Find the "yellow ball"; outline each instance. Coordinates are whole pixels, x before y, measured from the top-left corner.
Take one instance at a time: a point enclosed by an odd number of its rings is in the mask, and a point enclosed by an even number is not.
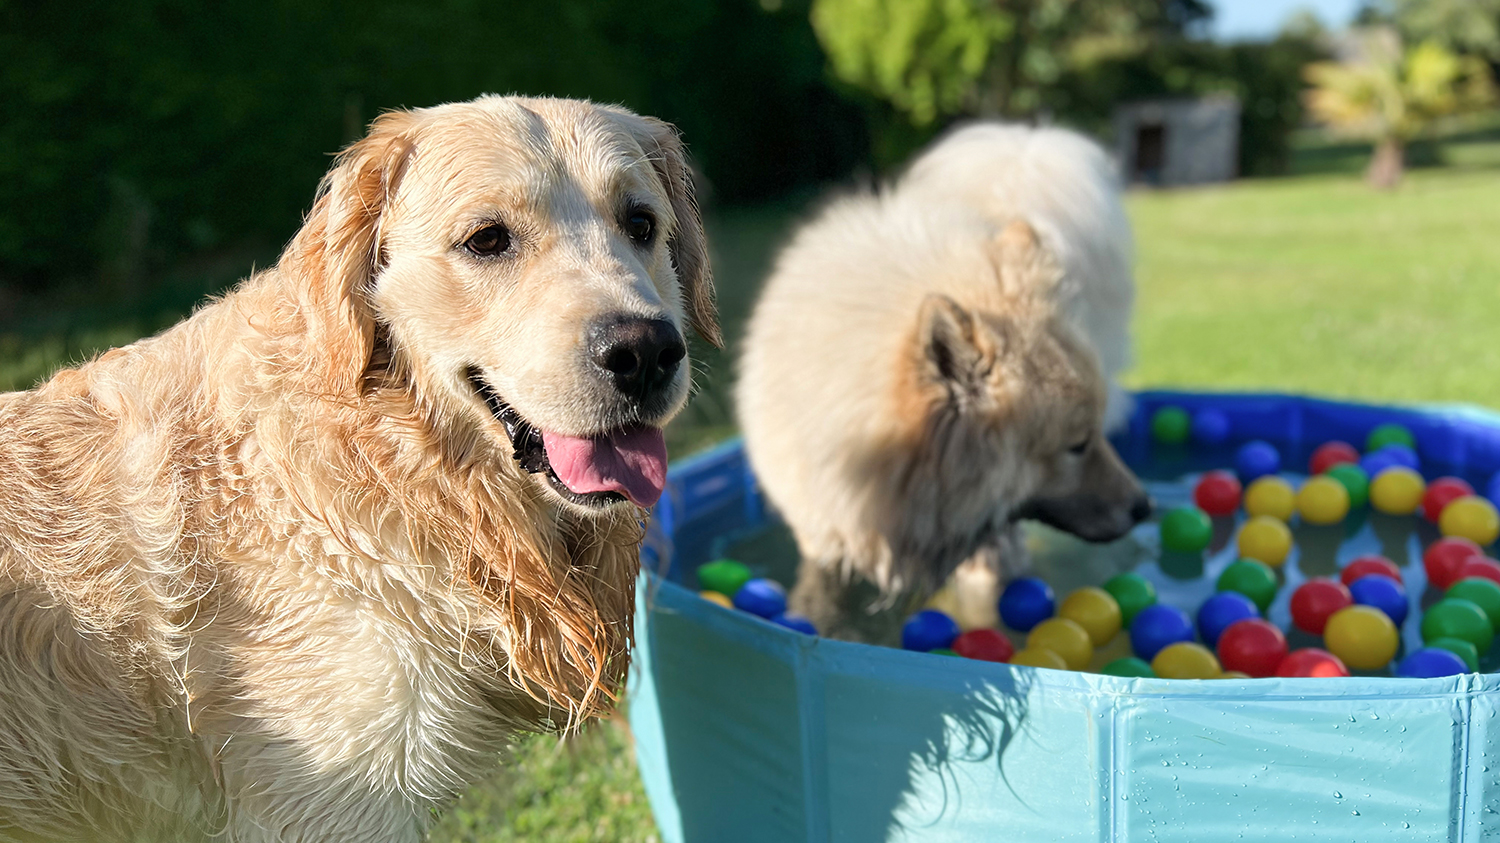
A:
[[[1016,652],[1009,661],[1009,664],[1060,670],[1065,670],[1069,667],[1063,657],[1052,651],[1043,647],[1029,646]]]
[[[1292,547],[1292,533],[1284,522],[1269,516],[1257,516],[1250,519],[1242,526],[1238,538],[1239,555],[1244,558],[1253,559],[1264,563],[1274,568],[1283,565]]]
[[[699,596],[708,601],[717,604],[726,608],[733,608],[732,600],[728,597],[717,592],[707,590],[699,591]]]
[[[1252,678],[1247,674],[1240,671],[1225,671],[1220,674],[1218,678],[1223,679],[1247,679]]]
[[[1327,649],[1342,660],[1349,668],[1371,670],[1384,667],[1395,657],[1399,644],[1399,634],[1394,624],[1386,614],[1370,606],[1354,605],[1340,610],[1329,617],[1324,633]]]
[[[1328,525],[1335,524],[1343,520],[1349,512],[1350,504],[1349,494],[1345,486],[1336,479],[1322,474],[1308,479],[1298,492],[1296,502],[1298,511],[1305,522],[1316,525]]]
[[[1068,669],[1081,670],[1087,666],[1093,654],[1093,643],[1087,630],[1075,621],[1060,617],[1054,617],[1041,622],[1031,630],[1026,639],[1026,647],[1047,649],[1062,657]]]
[[[1151,667],[1158,677],[1170,679],[1211,679],[1220,677],[1221,668],[1214,654],[1201,644],[1190,642],[1177,642],[1162,649],[1152,660]]]
[[[1471,495],[1458,498],[1452,501],[1442,510],[1439,521],[1440,532],[1445,536],[1466,538],[1481,546],[1487,546],[1500,537],[1500,514],[1486,498]]]
[[[1266,516],[1285,521],[1292,517],[1296,504],[1296,495],[1288,482],[1275,475],[1266,475],[1252,482],[1246,490],[1243,500],[1246,513],[1251,516]]]
[[[1122,614],[1120,606],[1113,596],[1101,588],[1090,586],[1075,590],[1066,597],[1057,611],[1058,616],[1075,622],[1084,628],[1094,647],[1104,646],[1120,631],[1122,624]]]
[[[1380,512],[1395,515],[1409,515],[1416,511],[1421,504],[1425,491],[1425,483],[1420,474],[1409,468],[1398,466],[1382,470],[1370,484],[1370,503]]]

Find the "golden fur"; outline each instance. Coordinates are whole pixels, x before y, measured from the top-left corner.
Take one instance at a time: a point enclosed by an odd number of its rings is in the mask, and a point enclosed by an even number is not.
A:
[[[161,336],[112,351],[29,392],[0,395],[0,840],[418,841],[436,808],[489,767],[516,730],[565,728],[597,713],[612,700],[627,667],[642,512],[634,506],[580,507],[518,467],[507,435],[465,376],[475,370],[530,421],[582,437],[626,422],[604,393],[580,376],[579,324],[599,312],[656,312],[718,341],[704,241],[680,144],[670,126],[626,111],[572,101],[487,97],[472,102],[385,115],[335,163],[305,223],[277,264]],[[473,227],[498,217],[516,234],[514,259],[478,262],[458,248]],[[614,219],[624,195],[652,209],[662,236],[642,247],[622,237]],[[679,409],[689,388],[684,364],[666,410],[645,423],[660,425]]]

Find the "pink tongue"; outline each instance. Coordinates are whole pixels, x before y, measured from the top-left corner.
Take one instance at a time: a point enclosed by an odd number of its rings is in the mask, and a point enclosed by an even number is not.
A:
[[[650,507],[661,497],[666,477],[667,452],[662,430],[650,427],[633,427],[616,430],[598,438],[582,438],[542,431],[543,443],[553,471],[566,487],[575,493],[618,492],[639,506]]]

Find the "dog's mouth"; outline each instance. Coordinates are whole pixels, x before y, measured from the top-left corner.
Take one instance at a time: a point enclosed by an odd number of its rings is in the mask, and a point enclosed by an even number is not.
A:
[[[566,501],[587,508],[605,508],[627,501],[641,507],[651,507],[659,499],[665,486],[667,453],[661,428],[640,424],[624,426],[589,436],[575,436],[548,431],[534,425],[503,399],[476,367],[469,367],[466,374],[474,391],[505,430],[518,465],[529,474],[543,474],[552,490]]]

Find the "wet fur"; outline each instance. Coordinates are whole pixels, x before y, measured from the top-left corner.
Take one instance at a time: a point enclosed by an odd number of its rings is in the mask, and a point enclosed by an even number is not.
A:
[[[569,393],[566,322],[538,283],[609,308],[655,307],[717,339],[705,249],[680,146],[671,127],[627,112],[577,102],[497,98],[385,116],[336,163],[304,225],[276,265],[160,336],[112,351],[29,392],[0,395],[0,840],[418,841],[437,808],[494,765],[516,731],[574,726],[609,705],[627,668],[642,512],[626,505],[590,513],[566,504],[517,467],[508,438],[444,356],[467,342],[478,361],[524,396],[527,409],[557,428],[608,426],[582,386]],[[537,247],[476,299],[455,298],[482,282],[459,273],[445,219],[484,191],[483,202],[527,202]],[[660,200],[666,242],[649,253],[630,253],[590,227],[587,202],[566,218],[560,209],[624,179]]]

